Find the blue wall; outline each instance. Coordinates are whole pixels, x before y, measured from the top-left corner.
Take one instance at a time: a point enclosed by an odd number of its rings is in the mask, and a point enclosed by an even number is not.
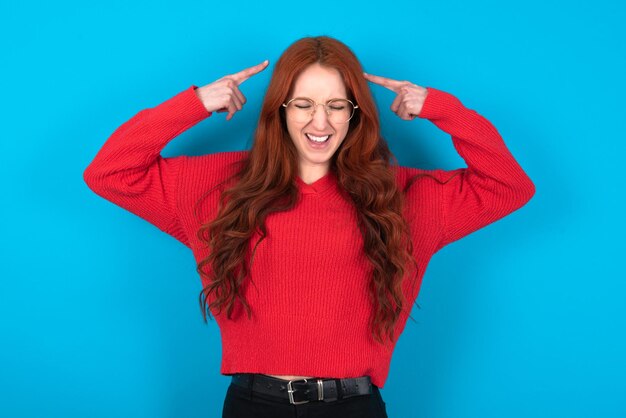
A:
[[[509,6],[497,1],[386,2],[285,2],[283,6],[224,2],[130,2],[115,0],[96,5],[86,2],[0,2],[2,161],[0,320],[0,415],[8,417],[219,417],[228,379],[220,374],[220,333],[214,321],[204,325],[198,304],[200,282],[190,250],[148,223],[96,196],[83,182],[82,172],[111,133],[139,110],[156,105],[193,84],[203,85],[269,58],[270,68],[241,86],[249,103],[228,123],[220,113],[185,132],[166,147],[163,156],[192,155],[247,148],[274,62],[289,44],[302,36],[326,34],[339,38],[354,50],[368,72],[446,90],[490,120],[536,185],[536,195],[523,209],[443,249],[431,261],[415,308],[394,354],[388,381],[382,391],[390,417],[448,418],[533,417],[626,417],[625,305],[623,156],[625,149],[625,6],[619,1],[574,2],[532,1]],[[447,135],[426,120],[402,121],[389,111],[393,93],[374,86],[385,135],[402,165],[451,169],[465,166]]]

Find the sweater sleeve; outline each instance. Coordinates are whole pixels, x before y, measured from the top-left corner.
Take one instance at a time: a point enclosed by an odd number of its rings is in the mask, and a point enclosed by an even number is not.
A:
[[[192,86],[155,107],[143,109],[113,132],[83,173],[84,180],[90,189],[103,198],[131,212],[154,225],[189,247],[189,241],[179,220],[177,208],[177,197],[180,175],[189,157],[183,156],[165,158],[160,155],[161,150],[174,138],[210,115],[195,92],[196,86]]]
[[[454,147],[467,164],[467,168],[461,168],[453,170],[434,170],[434,174],[442,181],[438,197],[440,203],[441,223],[441,235],[437,250],[477,230],[502,218],[526,204],[536,192],[534,184],[511,154],[497,130],[488,120],[473,110],[467,108],[453,95],[440,90],[428,87],[428,94],[418,117],[430,120],[439,128],[451,135]]]

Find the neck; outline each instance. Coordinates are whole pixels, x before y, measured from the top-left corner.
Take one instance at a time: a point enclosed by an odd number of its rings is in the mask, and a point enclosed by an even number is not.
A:
[[[299,176],[305,183],[310,184],[316,181],[324,176],[328,173],[329,169],[327,165],[326,166],[300,167],[299,172]]]

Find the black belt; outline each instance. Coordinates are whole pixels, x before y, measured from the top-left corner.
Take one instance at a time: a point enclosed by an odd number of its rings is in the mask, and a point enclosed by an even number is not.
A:
[[[337,379],[331,378],[316,378],[308,379],[286,380],[262,374],[238,373],[232,375],[232,383],[252,391],[272,396],[282,400],[286,400],[292,404],[300,404],[312,401],[320,401],[329,402],[354,396],[372,394],[372,384],[369,376]]]

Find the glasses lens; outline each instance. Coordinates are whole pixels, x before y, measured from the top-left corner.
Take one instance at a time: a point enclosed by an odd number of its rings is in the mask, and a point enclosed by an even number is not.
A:
[[[314,104],[306,99],[295,99],[288,104],[287,109],[287,116],[291,119],[296,122],[302,123],[306,122],[311,119],[311,117],[314,111]]]
[[[327,105],[327,111],[331,122],[340,124],[348,122],[352,116],[354,112],[354,106],[349,101],[342,99],[336,99],[331,101]]]

